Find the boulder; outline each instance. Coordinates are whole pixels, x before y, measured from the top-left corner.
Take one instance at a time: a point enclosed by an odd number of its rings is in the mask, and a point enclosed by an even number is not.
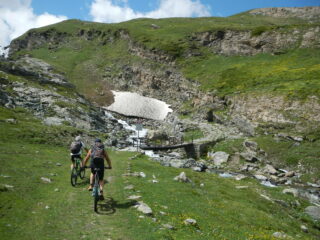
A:
[[[185,173],[186,172],[181,172],[179,175],[174,178],[175,181],[184,182],[190,182],[190,179],[188,178],[187,177]]]
[[[251,162],[255,162],[259,161],[259,157],[258,159],[256,152],[251,151],[248,151],[240,153],[240,156],[244,158],[246,161]]]
[[[219,166],[224,163],[228,161],[229,155],[228,153],[220,151],[213,153],[208,153],[208,156],[212,161],[213,159],[213,163],[217,166]]]
[[[285,194],[290,194],[294,196],[294,197],[298,197],[299,193],[297,189],[289,188],[288,189],[284,189],[282,192]]]
[[[246,148],[248,148],[252,151],[257,151],[258,149],[258,145],[257,143],[253,141],[246,140],[243,142],[243,146]]]
[[[271,165],[268,164],[261,170],[265,173],[274,175],[277,174],[277,170]]]
[[[255,178],[261,181],[266,181],[268,178],[266,176],[258,174],[254,175]]]
[[[196,225],[197,223],[198,222],[194,219],[188,218],[189,219],[185,219],[184,222],[185,225]]]
[[[309,206],[305,209],[305,213],[310,216],[313,220],[320,220],[320,207],[316,206]]]
[[[135,208],[138,208],[136,209],[146,215],[152,215],[153,213],[152,209],[146,204],[143,202],[142,201],[138,202],[135,206]]]

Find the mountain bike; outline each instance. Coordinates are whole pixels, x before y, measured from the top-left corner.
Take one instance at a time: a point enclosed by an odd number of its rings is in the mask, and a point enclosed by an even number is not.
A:
[[[85,168],[81,168],[81,158],[79,157],[75,157],[75,163],[71,171],[71,184],[74,188],[76,186],[77,182],[78,175],[82,180],[85,176]]]
[[[98,201],[99,201],[101,196],[100,195],[100,189],[99,180],[100,182],[99,175],[99,171],[101,171],[101,169],[99,168],[94,168],[94,173],[95,171],[94,177],[94,181],[92,191],[93,201],[94,205],[93,205],[95,213],[96,212],[98,212]],[[111,169],[108,167],[103,167],[106,169]],[[91,168],[86,166],[85,168]]]

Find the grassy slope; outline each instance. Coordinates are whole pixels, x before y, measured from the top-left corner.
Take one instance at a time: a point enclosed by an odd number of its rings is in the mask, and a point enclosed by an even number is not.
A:
[[[100,208],[100,215],[92,212],[92,198],[86,190],[87,184],[87,178],[74,188],[69,184],[69,161],[67,147],[61,143],[66,142],[70,129],[56,131],[65,133],[54,136],[61,144],[51,141],[52,134],[45,132],[50,129],[42,125],[27,113],[20,111],[11,111],[1,108],[0,126],[2,130],[0,138],[0,183],[14,186],[13,190],[6,191],[1,186],[0,197],[0,230],[2,239],[105,239],[109,237],[114,239],[273,239],[269,236],[276,231],[282,231],[296,238],[303,239],[315,239],[319,231],[314,228],[312,222],[301,213],[306,204],[303,200],[301,207],[284,207],[266,200],[259,193],[293,204],[294,200],[291,196],[281,194],[281,189],[268,189],[251,180],[240,182],[228,179],[223,179],[211,174],[198,173],[186,170],[187,175],[192,179],[193,183],[184,184],[171,180],[182,170],[163,167],[142,157],[129,160],[133,153],[119,152],[111,152],[114,169],[108,172],[110,183],[106,185],[107,200],[102,202]],[[126,199],[130,194],[140,194],[145,202],[153,209],[157,222],[153,222],[151,218],[139,219],[139,213],[131,207],[133,202]],[[132,171],[144,171],[148,178],[123,177],[129,162],[132,166]],[[187,218],[195,218],[199,224],[195,227],[184,226],[183,220]],[[169,223],[175,226],[176,230],[161,230],[161,224]],[[311,234],[301,233],[300,228],[301,223],[308,225]],[[19,119],[17,124],[6,123],[3,119],[12,118]],[[136,190],[124,191],[123,187],[129,184],[134,184]],[[52,179],[52,183],[42,183],[40,177],[48,177]],[[154,173],[160,183],[153,184],[149,181]],[[235,185],[248,185],[248,189],[236,190]],[[199,187],[200,183],[204,183],[204,187]],[[42,141],[35,140],[41,136]],[[161,216],[160,211],[167,213]],[[60,167],[55,164],[62,163]]]
[[[320,49],[305,49],[299,50],[291,49],[281,55],[260,54],[252,57],[248,56],[223,57],[212,54],[205,48],[190,40],[190,38],[194,33],[229,29],[242,30],[249,30],[253,33],[259,34],[265,31],[286,31],[294,27],[302,29],[318,24],[308,24],[302,20],[274,18],[259,16],[252,16],[245,13],[227,18],[199,18],[141,19],[115,24],[107,24],[84,22],[72,20],[37,29],[38,32],[44,32],[51,29],[69,34],[69,39],[53,50],[49,50],[46,45],[31,51],[23,51],[15,54],[22,54],[29,53],[35,57],[43,59],[53,65],[59,70],[65,72],[69,80],[74,83],[81,92],[88,96],[93,95],[92,90],[88,91],[87,86],[99,87],[108,84],[102,81],[106,66],[111,67],[113,71],[118,71],[117,67],[136,62],[152,61],[139,59],[128,53],[126,41],[118,39],[120,29],[129,33],[134,42],[148,49],[153,49],[162,51],[177,58],[177,67],[189,78],[200,82],[203,90],[218,90],[219,95],[227,95],[236,92],[270,92],[276,94],[283,94],[300,98],[304,98],[308,95],[315,95],[320,96],[320,56]],[[88,31],[101,31],[114,40],[101,45],[102,37],[87,41],[77,35],[81,29]],[[198,48],[203,56],[184,58],[183,54],[191,48]],[[155,24],[161,28],[153,29],[150,24]]]

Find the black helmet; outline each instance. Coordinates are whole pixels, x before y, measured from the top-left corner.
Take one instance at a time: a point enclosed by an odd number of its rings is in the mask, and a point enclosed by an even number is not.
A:
[[[96,140],[95,138],[95,142],[97,142],[101,143],[102,142],[101,139],[97,138]]]

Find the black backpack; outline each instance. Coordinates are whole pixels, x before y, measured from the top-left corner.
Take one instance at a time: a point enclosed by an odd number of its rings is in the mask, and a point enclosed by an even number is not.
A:
[[[103,143],[97,142],[92,146],[91,155],[92,160],[97,159],[103,159],[104,157],[104,145],[102,144]]]
[[[76,141],[72,142],[70,146],[70,150],[72,154],[76,154],[80,152],[82,145],[83,144],[79,141]]]

